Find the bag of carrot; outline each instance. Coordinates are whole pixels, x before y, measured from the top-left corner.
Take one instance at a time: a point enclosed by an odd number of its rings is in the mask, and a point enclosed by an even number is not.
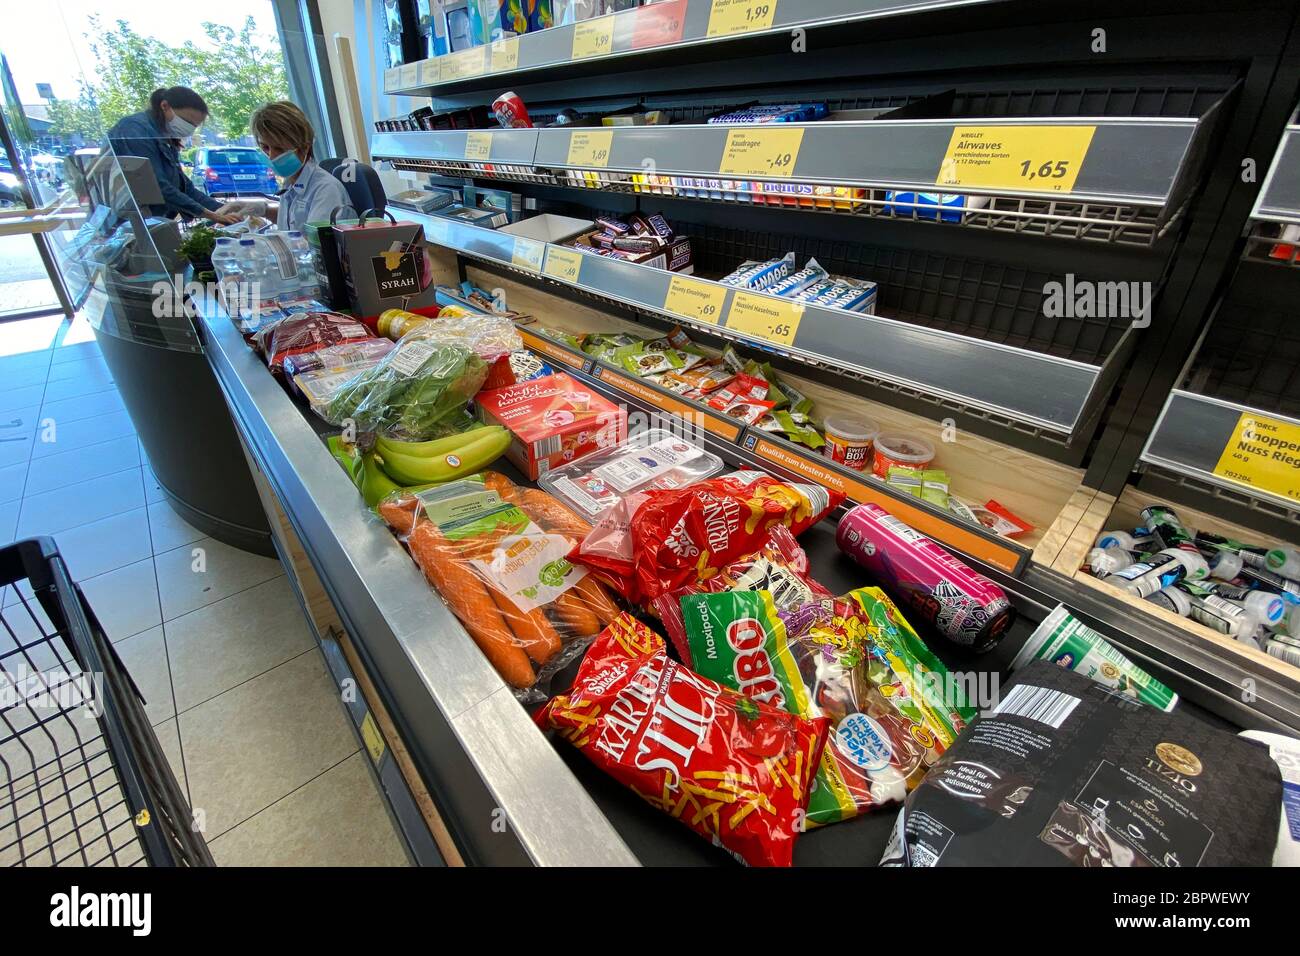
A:
[[[583,567],[566,558],[584,533],[584,521],[546,493],[516,486],[500,474],[487,472],[480,479],[451,482],[418,493],[398,492],[379,504],[379,513],[404,543],[414,560],[505,681],[516,689],[516,696],[528,704],[546,699],[550,677],[575,658],[619,612],[606,589]]]

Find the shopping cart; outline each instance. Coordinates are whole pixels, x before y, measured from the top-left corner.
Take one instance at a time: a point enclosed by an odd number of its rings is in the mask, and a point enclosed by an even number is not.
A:
[[[213,860],[200,834],[191,825],[191,812],[144,713],[141,696],[68,571],[51,538],[39,537],[0,548],[0,723],[0,865],[41,866],[213,865]]]

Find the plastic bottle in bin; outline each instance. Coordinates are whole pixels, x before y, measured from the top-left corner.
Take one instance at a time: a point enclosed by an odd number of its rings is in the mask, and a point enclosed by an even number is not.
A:
[[[836,538],[839,548],[865,567],[880,584],[903,604],[914,610],[953,643],[980,654],[993,648],[1005,633],[1016,615],[1004,591],[996,584],[963,563],[939,545],[874,504],[862,504],[850,510],[839,522]]]
[[[314,252],[302,231],[290,231],[288,234],[290,247],[294,254],[297,266],[297,285],[296,294],[300,297],[318,299],[321,291],[317,276]]]

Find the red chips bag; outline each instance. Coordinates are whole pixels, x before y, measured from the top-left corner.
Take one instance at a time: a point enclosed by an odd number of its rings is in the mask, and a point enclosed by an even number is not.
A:
[[[668,657],[663,639],[625,612],[604,630],[587,651],[570,694],[555,697],[536,715],[539,726],[556,729],[599,767],[648,801],[749,865],[789,866],[811,785],[826,740],[827,720],[808,720],[751,699],[695,674]]]
[[[767,539],[767,529],[776,524],[785,525],[796,536],[843,502],[844,494],[815,485],[784,482],[762,472],[742,471],[676,489],[647,492],[649,499],[636,512],[631,521],[633,560],[603,559],[576,549],[571,558],[604,572],[603,580],[621,582],[626,597],[634,603],[642,604],[659,595],[714,577],[727,565],[762,548]]]

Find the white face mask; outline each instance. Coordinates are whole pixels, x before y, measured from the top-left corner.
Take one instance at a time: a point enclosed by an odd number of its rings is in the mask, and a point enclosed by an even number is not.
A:
[[[183,141],[188,140],[198,127],[186,120],[178,114],[174,114],[167,124],[167,131],[175,138]]]

